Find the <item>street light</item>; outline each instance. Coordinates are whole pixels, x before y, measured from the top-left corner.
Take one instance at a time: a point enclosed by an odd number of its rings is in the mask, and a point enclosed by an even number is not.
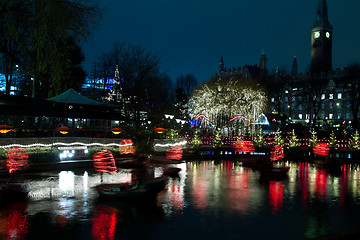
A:
[[[33,82],[32,87],[32,98],[35,98],[35,79],[33,78],[31,78],[32,84]]]

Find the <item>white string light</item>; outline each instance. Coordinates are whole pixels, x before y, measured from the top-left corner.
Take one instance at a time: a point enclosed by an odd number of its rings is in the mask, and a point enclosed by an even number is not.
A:
[[[183,142],[173,143],[163,144],[157,143],[156,142],[155,147],[171,147],[185,145],[187,144],[187,141],[181,141]]]
[[[87,143],[75,142],[71,143],[55,142],[57,143],[47,144],[38,143],[25,145],[20,144],[16,144],[4,145],[0,146],[0,148],[6,148],[19,147],[23,148],[40,147],[49,147],[62,146],[66,147],[73,146],[80,146],[91,147],[93,146],[108,147],[112,146],[117,147],[121,147],[132,146],[132,143],[123,144],[111,143],[107,144],[97,143]]]

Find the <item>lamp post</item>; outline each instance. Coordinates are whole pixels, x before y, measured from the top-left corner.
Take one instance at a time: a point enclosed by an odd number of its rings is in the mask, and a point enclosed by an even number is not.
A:
[[[31,78],[32,84],[32,98],[35,98],[35,79],[33,78]]]

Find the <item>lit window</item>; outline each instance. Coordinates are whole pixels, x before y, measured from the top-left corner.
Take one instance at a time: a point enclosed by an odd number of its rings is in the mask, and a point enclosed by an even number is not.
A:
[[[273,98],[271,98],[271,102],[274,102],[275,99]]]
[[[337,119],[341,119],[341,113],[338,113],[337,115]]]
[[[302,119],[303,115],[301,114],[299,114],[299,119]]]
[[[338,93],[337,96],[338,99],[342,99],[342,94],[340,93]]]
[[[329,94],[329,99],[333,99],[333,94]]]
[[[288,90],[285,90],[285,93],[288,93]]]
[[[326,99],[325,98],[325,94],[322,94],[321,99],[322,100]]]
[[[333,114],[329,114],[329,119],[333,119]]]

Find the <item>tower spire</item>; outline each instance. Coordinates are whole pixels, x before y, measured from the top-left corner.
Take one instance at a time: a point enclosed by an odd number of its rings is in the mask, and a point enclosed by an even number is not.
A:
[[[264,79],[265,77],[266,79],[267,73],[267,60],[265,52],[265,50],[266,49],[262,48],[260,62],[260,78]]]
[[[291,74],[294,76],[298,75],[298,68],[296,56],[295,54],[294,57],[292,65],[292,69]]]
[[[223,57],[222,55],[220,59],[219,70],[219,74],[221,74],[224,70],[224,62]]]
[[[328,19],[328,10],[326,0],[319,0],[318,3],[316,11],[316,16],[315,23],[313,27],[325,27],[333,29]]]
[[[316,10],[316,15],[315,22],[311,30],[311,72],[315,74],[316,73],[326,73],[332,70],[332,31],[333,29],[328,19],[328,10],[326,0],[318,0],[318,4]]]

